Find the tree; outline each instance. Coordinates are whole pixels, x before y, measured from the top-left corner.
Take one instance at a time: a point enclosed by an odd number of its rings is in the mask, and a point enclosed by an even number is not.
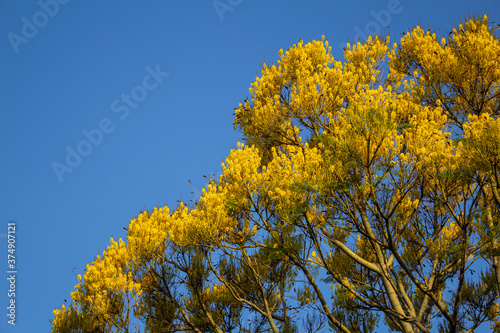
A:
[[[141,213],[129,223],[126,243],[113,241],[107,251],[88,266],[72,294],[72,305],[54,311],[53,332],[127,332],[144,330],[150,332],[314,332],[327,329],[340,332],[372,332],[380,323],[400,332],[472,332],[485,322],[499,333],[500,265],[500,116],[500,43],[486,16],[468,19],[439,40],[435,33],[416,27],[403,36],[398,44],[390,45],[390,39],[376,36],[346,47],[343,62],[334,59],[327,40],[297,43],[287,51],[279,50],[280,61],[262,67],[262,75],[251,84],[250,97],[236,108],[235,126],[243,132],[246,142],[238,144],[222,165],[223,173],[218,179],[211,179],[198,202],[191,206],[182,203],[171,212],[167,206]]]

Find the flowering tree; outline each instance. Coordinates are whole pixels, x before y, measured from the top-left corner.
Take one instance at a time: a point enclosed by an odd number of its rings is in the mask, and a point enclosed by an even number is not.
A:
[[[484,322],[499,332],[500,256],[500,44],[486,16],[467,20],[442,38],[417,26],[403,36],[398,44],[376,36],[346,47],[343,62],[334,59],[325,38],[304,45],[302,41],[279,54],[277,64],[263,65],[262,74],[250,86],[250,97],[236,109],[235,123],[247,140],[229,153],[219,178],[211,180],[194,207],[182,203],[172,211],[165,206],[142,212],[130,222],[126,241],[115,242],[87,268],[72,294],[72,305],[54,311],[53,332],[179,332],[312,332],[330,329],[341,332],[372,332],[379,323],[400,332],[472,332]]]

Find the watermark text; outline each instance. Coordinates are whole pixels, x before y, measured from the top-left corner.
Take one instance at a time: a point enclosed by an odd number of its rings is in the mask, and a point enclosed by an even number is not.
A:
[[[38,34],[39,30],[47,25],[50,19],[57,15],[61,6],[66,4],[71,0],[41,0],[37,2],[41,9],[33,14],[30,20],[25,16],[21,17],[22,24],[20,34],[12,32],[7,32],[7,37],[11,45],[13,50],[16,54],[19,53],[19,46],[22,44],[26,44]]]
[[[16,286],[17,274],[16,251],[16,222],[9,222],[7,225],[7,272],[8,290],[7,295],[9,300],[7,308],[7,313],[8,323],[12,325],[16,325]]]
[[[112,133],[116,128],[112,119],[105,117],[100,120],[97,127],[89,130],[84,128],[81,132],[84,138],[73,147],[69,145],[65,146],[66,154],[64,161],[54,161],[50,164],[60,184],[64,180],[63,177],[66,173],[70,173],[82,163],[83,159],[91,154],[95,147],[99,146],[103,142],[105,135]],[[118,118],[123,121],[129,116],[131,110],[136,109],[140,103],[146,99],[148,92],[153,90],[158,87],[169,74],[160,70],[160,65],[158,64],[153,68],[148,65],[145,69],[147,73],[143,78],[140,84],[133,87],[129,93],[122,93],[120,97],[112,101],[110,107],[112,112],[118,115]]]

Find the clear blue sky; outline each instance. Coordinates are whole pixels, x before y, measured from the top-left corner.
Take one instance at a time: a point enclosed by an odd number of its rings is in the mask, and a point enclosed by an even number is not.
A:
[[[110,237],[123,238],[130,218],[143,209],[166,204],[175,207],[177,199],[192,200],[205,184],[204,175],[221,172],[221,162],[242,136],[232,128],[234,108],[248,95],[249,85],[259,73],[261,62],[276,61],[279,48],[286,48],[302,39],[307,42],[325,35],[333,47],[334,55],[342,59],[341,45],[358,38],[367,28],[397,37],[420,22],[424,27],[448,29],[469,13],[480,14],[487,12],[492,20],[500,22],[500,1],[456,1],[392,0],[372,1],[276,1],[218,0],[219,12],[214,8],[214,1],[110,1],[0,1],[0,190],[0,332],[49,332],[52,310],[67,300],[86,264],[108,245]],[[16,220],[16,326],[8,325],[7,240],[7,223]]]

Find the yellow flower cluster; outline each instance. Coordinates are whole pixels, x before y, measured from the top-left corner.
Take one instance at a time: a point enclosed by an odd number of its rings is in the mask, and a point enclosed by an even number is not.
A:
[[[441,229],[439,234],[437,238],[433,239],[427,239],[426,243],[430,250],[430,254],[431,258],[442,258],[447,256],[446,254],[453,244],[457,244],[458,240],[462,233],[462,229],[460,227],[456,222],[449,222]]]
[[[103,251],[102,258],[98,255],[91,265],[87,265],[86,272],[84,276],[86,290],[92,293],[96,293],[101,290],[105,289],[112,293],[130,292],[139,293],[138,285],[134,283],[129,271],[126,269],[129,262],[129,253],[124,241],[120,238],[117,243],[112,237],[106,251]]]
[[[307,185],[317,190],[321,180],[324,176],[322,169],[323,160],[320,151],[316,148],[311,148],[307,143],[302,147],[290,146],[284,151],[273,150],[273,158],[267,166],[263,166],[262,173],[259,175],[258,188],[260,194],[270,199],[274,207],[275,211],[284,216],[290,216],[289,214],[307,200],[307,193],[301,193],[294,186]]]
[[[184,240],[180,239],[174,239],[178,244],[186,241],[195,243],[200,240],[209,240],[223,236],[234,229],[238,222],[235,217],[239,213],[247,209],[258,182],[257,176],[260,165],[260,157],[257,148],[245,146],[243,143],[238,143],[238,149],[233,149],[222,165],[223,172],[219,179],[218,183],[212,181],[206,188],[202,190],[202,195],[196,208],[191,211],[192,220],[186,219],[184,223],[188,231]]]
[[[224,163],[222,163],[223,177],[224,187],[231,196],[232,198],[241,200],[240,204],[244,205],[249,197],[255,193],[258,183],[258,170],[261,163],[261,159],[258,150],[254,147],[249,147],[239,142],[236,150],[232,150]]]
[[[415,166],[419,172],[434,175],[448,168],[453,169],[456,167],[457,150],[450,137],[451,133],[446,131],[447,117],[443,112],[442,108],[438,106],[434,108],[430,107],[420,107],[418,111],[411,117],[410,122],[411,127],[406,130],[401,144],[406,147],[406,151],[401,154],[400,158],[405,163],[409,163]]]
[[[392,160],[399,154],[401,138],[397,131],[397,123],[399,119],[407,113],[407,103],[397,98],[397,95],[391,92],[391,89],[384,90],[381,85],[376,89],[367,89],[358,93],[359,96],[355,102],[350,103],[348,108],[342,108],[342,114],[330,120],[329,132],[332,137],[336,147],[350,156],[353,157],[366,167],[379,162]]]
[[[83,320],[82,314],[77,311],[73,306],[69,306],[68,308],[63,304],[60,309],[56,309],[53,311],[54,317],[52,324],[52,332],[57,333],[64,333],[79,328],[80,324]]]
[[[459,122],[465,119],[468,114],[476,112],[493,112],[497,107],[495,96],[499,93],[500,86],[494,83],[500,80],[500,41],[490,33],[488,18],[485,14],[484,18],[470,19],[453,31],[451,37],[438,39],[436,35],[428,31],[424,33],[423,29],[418,26],[403,36],[397,54],[394,50],[389,54],[391,71],[393,81],[401,81],[405,75],[412,78],[416,84],[412,89],[412,96],[416,99],[422,98],[426,102],[430,102],[435,104],[446,103],[448,115],[453,115],[454,120]],[[433,96],[430,101],[427,96]]]
[[[388,45],[390,40],[388,36],[384,42],[378,37],[373,37],[369,36],[364,43],[353,44],[352,47],[348,42],[344,55],[346,62],[345,70],[350,73],[352,73],[355,83],[378,83],[378,79],[380,72],[379,66],[386,56],[389,48]],[[357,95],[353,95],[352,100],[356,100]]]
[[[300,139],[298,135],[299,129],[307,128],[316,134],[320,132],[326,120],[327,112],[333,112],[341,107],[345,100],[350,98],[360,88],[358,75],[350,71],[345,71],[341,62],[334,61],[327,41],[322,40],[309,43],[304,45],[302,41],[292,47],[284,53],[280,50],[280,59],[276,65],[268,66],[264,64],[261,78],[257,77],[250,89],[251,100],[239,105],[236,111],[235,125],[239,126],[250,140],[255,137],[267,136],[271,140],[281,144],[294,143]]]
[[[317,255],[315,251],[313,250],[311,253],[310,259],[309,257],[308,259],[309,263],[313,266],[320,267],[322,266],[322,262],[321,258]]]
[[[489,172],[500,163],[500,119],[491,117],[488,113],[484,113],[480,116],[474,115],[469,115],[469,122],[464,124],[464,137],[465,145],[463,148],[463,161],[465,167],[471,167],[485,172]]]
[[[168,235],[168,229],[171,219],[168,207],[162,207],[160,208],[155,208],[152,213],[145,211],[140,214],[129,223],[128,230],[128,242],[127,246],[129,251],[137,258],[143,257],[145,258],[149,258],[160,253],[164,248],[164,242]]]
[[[94,330],[108,324],[118,322],[118,317],[123,314],[123,306],[128,302],[137,300],[141,293],[140,284],[136,283],[133,278],[132,273],[128,268],[128,264],[130,259],[125,243],[121,238],[118,243],[111,238],[110,243],[106,251],[103,251],[102,258],[99,254],[92,264],[87,265],[84,279],[79,275],[79,282],[75,287],[75,291],[71,292],[73,306],[67,308],[64,306],[59,310],[54,311],[55,317],[53,327],[62,327],[76,322],[80,325],[88,329]],[[124,299],[125,295],[129,295]]]
[[[343,300],[351,300],[355,298],[357,294],[356,290],[355,292],[355,287],[347,277],[342,277],[340,283],[336,285],[331,285],[330,288],[335,291],[334,292],[334,293],[338,299]]]
[[[209,240],[220,235],[228,232],[237,223],[231,212],[237,207],[227,198],[230,198],[228,191],[224,187],[213,184],[209,184],[206,190],[202,190],[203,194],[200,198],[198,207],[192,211],[193,220],[189,230],[190,239],[195,242],[199,239],[205,239]]]
[[[203,295],[211,302],[222,304],[226,304],[226,303],[234,300],[234,299],[228,288],[223,284],[218,285],[214,284],[212,288],[208,287],[205,289]]]

